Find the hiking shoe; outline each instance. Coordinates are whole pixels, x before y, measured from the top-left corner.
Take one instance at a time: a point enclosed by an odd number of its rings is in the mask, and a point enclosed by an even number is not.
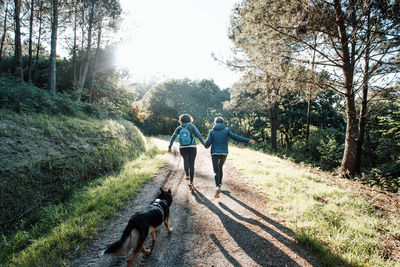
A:
[[[219,196],[221,192],[221,188],[220,187],[216,187],[216,192],[214,197],[217,198],[219,198]]]
[[[189,180],[191,178],[189,176],[185,176],[184,178],[185,180]]]
[[[192,193],[193,192],[194,188],[193,184],[190,182],[189,185],[189,189]]]

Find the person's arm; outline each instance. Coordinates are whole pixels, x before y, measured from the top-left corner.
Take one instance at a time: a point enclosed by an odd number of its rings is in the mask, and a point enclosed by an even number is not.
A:
[[[205,142],[201,134],[195,125],[193,125],[193,127],[194,133],[199,140],[204,146],[205,144]]]
[[[211,131],[210,129],[207,140],[204,146],[206,147],[204,148],[209,148],[212,142],[212,136]]]
[[[243,137],[238,135],[234,133],[229,129],[228,133],[229,137],[230,137],[235,140],[240,142],[249,143],[252,141],[254,142],[254,141],[248,138]]]
[[[177,127],[170,139],[170,142],[168,148],[169,153],[170,151],[172,146],[176,138],[180,132],[181,128],[180,126],[178,127]]]

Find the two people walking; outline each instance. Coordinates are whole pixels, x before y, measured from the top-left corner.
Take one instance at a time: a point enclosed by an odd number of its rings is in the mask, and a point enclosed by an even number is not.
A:
[[[221,191],[223,172],[223,166],[228,154],[228,139],[231,138],[234,140],[241,142],[254,144],[254,140],[237,135],[224,125],[224,120],[221,116],[214,119],[214,126],[209,132],[207,141],[204,140],[196,127],[193,123],[193,119],[189,114],[184,114],[179,117],[180,127],[179,125],[176,129],[170,140],[168,151],[171,152],[171,146],[179,134],[180,152],[183,158],[186,178],[189,178],[189,187],[192,192],[193,190],[194,164],[197,151],[196,145],[194,137],[197,137],[202,144],[207,148],[211,147],[211,155],[216,188],[215,193],[215,197],[218,198]],[[191,137],[186,138],[189,134]]]

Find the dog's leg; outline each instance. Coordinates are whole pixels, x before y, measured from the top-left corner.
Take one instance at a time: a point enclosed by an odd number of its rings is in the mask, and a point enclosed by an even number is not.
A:
[[[146,230],[142,232],[139,229],[139,237],[136,246],[134,246],[134,248],[127,262],[127,267],[131,267],[134,259],[136,258],[138,254],[142,251],[146,253],[146,249],[144,248],[144,244],[148,234],[148,229],[149,231],[148,227]]]
[[[168,231],[168,232],[172,232],[173,229],[169,227],[168,220],[169,222],[169,217],[168,217],[164,220],[164,224],[166,228]]]
[[[134,249],[127,262],[127,267],[131,267],[133,262],[133,261],[139,253],[142,250],[137,248],[139,247],[137,247],[135,248]],[[142,246],[143,248],[143,245]]]
[[[152,237],[151,243],[150,250],[153,250],[154,246],[155,248],[156,238],[156,233],[154,229],[151,231],[151,239]]]

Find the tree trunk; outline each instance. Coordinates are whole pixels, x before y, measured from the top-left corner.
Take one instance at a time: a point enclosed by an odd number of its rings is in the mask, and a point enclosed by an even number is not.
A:
[[[89,90],[90,88],[90,95],[89,102],[92,103],[94,102],[94,82],[96,77],[97,71],[97,65],[98,57],[100,46],[102,30],[101,20],[99,23],[99,25],[98,34],[96,51],[95,53],[95,57],[93,65],[92,75]]]
[[[51,40],[51,46],[50,63],[49,84],[49,88],[51,93],[55,93],[56,91],[56,53],[57,37],[58,17],[58,0],[54,0],[52,1],[53,7],[52,25]]]
[[[15,19],[15,39],[14,37],[15,45],[15,76],[18,81],[23,81],[23,70],[22,55],[21,36],[20,15],[20,0],[14,0],[15,8],[14,21]]]
[[[82,93],[85,83],[89,66],[90,54],[91,46],[92,30],[93,26],[94,10],[94,2],[91,1],[90,4],[91,5],[89,13],[88,30],[88,36],[86,53],[85,57],[85,61],[80,82],[79,90],[78,95],[78,100],[80,100],[82,95]]]
[[[365,58],[364,69],[362,89],[362,99],[359,118],[358,131],[358,135],[356,147],[355,160],[355,167],[354,169],[356,173],[360,173],[361,169],[361,163],[362,149],[364,141],[366,125],[367,124],[368,98],[368,94],[369,86],[368,88],[369,78],[369,67],[370,45],[370,14],[368,10],[368,14],[367,23],[366,43]]]
[[[353,175],[354,171],[355,155],[356,143],[357,127],[355,103],[355,97],[353,85],[354,71],[354,64],[353,57],[350,53],[348,45],[349,45],[349,41],[346,30],[344,20],[345,16],[341,8],[340,0],[334,0],[335,13],[341,47],[343,66],[342,68],[344,76],[344,85],[346,104],[346,135],[345,148],[340,170],[342,174],[346,176]],[[351,53],[355,53],[353,49]]]
[[[278,126],[279,104],[276,100],[275,102],[268,106],[269,115],[270,119],[270,123],[271,129],[270,128],[271,140],[271,147],[273,151],[277,151],[278,146],[277,137]]]
[[[363,143],[364,143],[365,133],[367,121],[367,105],[368,85],[363,85],[363,93],[359,119],[358,131],[358,135],[356,148],[355,157],[355,167],[354,169],[355,173],[360,173],[361,169],[361,159]]]
[[[314,74],[315,68],[315,63],[316,47],[317,35],[315,35],[314,38],[314,45],[312,61],[312,84],[310,85],[310,89],[308,99],[307,113],[306,132],[306,145],[308,145],[309,135],[310,131],[311,115],[311,108],[313,93],[315,89],[314,79],[315,73]]]
[[[312,102],[311,100],[311,96],[309,96],[307,103],[307,114],[306,131],[306,144],[308,144],[309,137],[310,131],[311,112],[311,106]]]
[[[7,32],[7,23],[8,7],[8,3],[7,3],[5,11],[4,21],[3,34],[1,38],[0,49],[0,74],[2,71],[2,57],[4,49],[4,44]]]
[[[342,174],[346,176],[353,175],[354,173],[355,160],[356,140],[357,130],[356,123],[357,125],[356,116],[356,111],[355,107],[354,94],[346,95],[346,119],[347,123],[346,132],[346,137],[344,154],[341,165],[341,170]]]
[[[86,9],[82,8],[82,13],[81,32],[81,48],[79,70],[79,83],[82,79],[83,65],[83,57],[84,45],[85,27],[85,23],[84,19],[85,17],[84,10]],[[79,87],[78,90],[79,92]]]
[[[77,71],[76,57],[77,39],[77,4],[75,0],[74,3],[74,32],[73,51],[73,56],[72,60],[73,72],[73,84],[75,85],[77,80],[76,69]]]
[[[29,56],[28,62],[27,81],[30,82],[32,81],[32,42],[33,28],[33,24],[34,6],[34,0],[31,0],[31,11],[30,16],[29,39],[29,46],[28,50]]]
[[[41,42],[42,24],[42,16],[43,6],[43,2],[44,1],[40,0],[39,7],[39,22],[38,39],[36,49],[36,54],[35,67],[32,76],[33,83],[36,84],[37,82],[37,75],[39,66],[39,62],[40,46]]]

